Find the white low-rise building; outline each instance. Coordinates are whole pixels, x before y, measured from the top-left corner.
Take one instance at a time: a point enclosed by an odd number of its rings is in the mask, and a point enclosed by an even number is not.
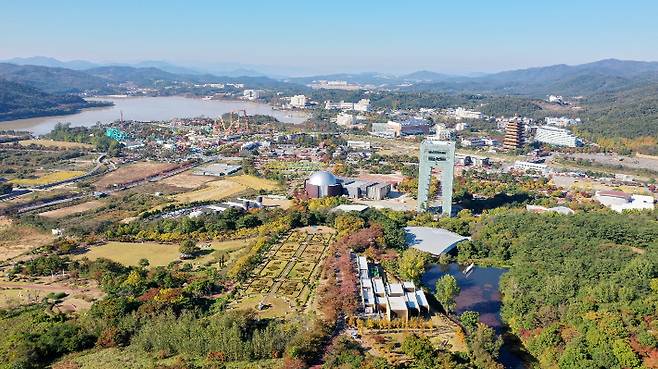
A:
[[[529,171],[534,171],[543,174],[547,173],[548,169],[547,165],[542,163],[536,163],[525,161],[516,161],[514,164],[513,169],[520,171],[526,172]]]
[[[613,210],[621,213],[625,210],[653,210],[655,201],[654,196],[631,194],[620,191],[606,191],[602,190],[600,191],[596,191],[594,199],[603,205],[612,209]]]
[[[461,140],[461,145],[464,147],[482,147],[486,145],[485,140],[481,138],[465,138]]]
[[[546,117],[545,120],[545,124],[548,125],[552,125],[560,127],[566,127],[580,124],[582,119],[578,118],[572,119],[573,118],[563,117]]]
[[[481,112],[470,110],[460,107],[459,107],[455,109],[454,114],[456,119],[481,119],[483,118],[483,114]]]
[[[365,112],[369,111],[370,99],[362,99],[355,103],[342,101],[338,102],[333,102],[330,100],[325,101],[325,110],[352,110],[361,112]]]
[[[388,320],[398,319],[407,320],[412,316],[427,316],[431,310],[425,294],[422,289],[417,288],[413,282],[407,281],[400,283],[388,283],[385,275],[376,264],[370,264],[365,256],[357,256],[356,265],[359,275],[359,282],[362,311],[363,315],[367,317],[374,317],[385,318]],[[377,271],[371,275],[370,270]]]

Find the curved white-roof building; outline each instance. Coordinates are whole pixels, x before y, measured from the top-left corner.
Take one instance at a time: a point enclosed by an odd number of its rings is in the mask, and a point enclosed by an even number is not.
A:
[[[436,256],[447,253],[454,249],[458,243],[470,238],[468,238],[442,228],[424,227],[405,227],[407,245],[409,246]]]

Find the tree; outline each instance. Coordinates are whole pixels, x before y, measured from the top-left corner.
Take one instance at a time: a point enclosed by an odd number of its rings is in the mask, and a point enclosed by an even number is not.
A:
[[[456,306],[455,297],[460,293],[460,289],[455,278],[451,275],[446,274],[437,280],[435,287],[435,292],[434,294],[436,298],[442,305],[447,312],[453,312]]]
[[[145,258],[141,258],[138,263],[140,267],[145,268],[147,268],[150,264],[149,260]]]
[[[359,217],[355,215],[347,213],[348,214],[341,214],[336,217],[334,224],[336,229],[338,233],[338,237],[341,238],[346,236],[352,234],[361,229],[365,226],[365,221]]]
[[[474,311],[464,311],[460,316],[460,321],[465,328],[470,333],[474,332],[477,327],[477,325],[479,322],[479,313]]]
[[[496,335],[494,329],[482,323],[478,323],[475,331],[471,337],[470,342],[472,355],[478,367],[487,368],[502,368],[502,366],[495,361],[498,358],[500,349],[502,346],[502,339]]]
[[[418,282],[425,270],[426,265],[428,262],[428,258],[427,254],[412,248],[404,250],[398,264],[398,269],[401,277],[404,279]]]
[[[199,249],[196,244],[196,241],[188,238],[182,241],[179,248],[179,252],[182,254],[189,255],[193,255],[199,251]]]

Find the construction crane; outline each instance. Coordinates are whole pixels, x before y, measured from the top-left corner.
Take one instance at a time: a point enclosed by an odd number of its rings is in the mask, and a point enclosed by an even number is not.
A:
[[[246,110],[242,109],[243,110],[236,110],[229,113],[228,121],[224,120],[223,116],[220,116],[218,120],[216,120],[213,130],[215,134],[230,134],[247,133],[250,131],[248,117]]]

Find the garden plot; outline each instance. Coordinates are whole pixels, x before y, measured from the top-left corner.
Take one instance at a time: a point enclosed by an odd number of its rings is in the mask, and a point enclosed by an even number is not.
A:
[[[245,306],[250,302],[257,301],[256,306],[262,305],[269,306],[274,301],[286,301],[289,306],[289,310],[303,307],[307,302],[311,294],[322,261],[326,255],[326,251],[333,238],[333,229],[323,229],[321,233],[311,228],[305,228],[292,231],[271,248],[259,266],[255,268],[252,279],[236,302],[235,307],[242,308],[251,308],[255,306]]]

